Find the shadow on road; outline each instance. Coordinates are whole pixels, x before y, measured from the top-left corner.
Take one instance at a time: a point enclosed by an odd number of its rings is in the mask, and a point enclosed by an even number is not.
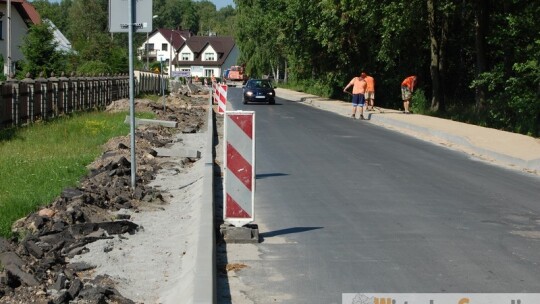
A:
[[[293,228],[288,228],[272,231],[261,233],[259,234],[261,243],[262,242],[264,242],[264,239],[276,236],[295,233],[299,233],[323,228],[325,227],[291,227]]]
[[[271,177],[286,176],[290,174],[282,173],[268,173],[266,174],[258,174],[256,175],[256,179],[262,179],[266,178]]]

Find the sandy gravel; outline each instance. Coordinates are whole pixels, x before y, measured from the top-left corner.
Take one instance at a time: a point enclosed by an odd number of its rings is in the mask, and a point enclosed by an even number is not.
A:
[[[119,212],[130,214],[134,222],[144,228],[134,235],[116,237],[111,240],[98,241],[87,245],[90,250],[88,253],[74,257],[70,262],[85,262],[98,267],[88,275],[92,276],[107,274],[119,282],[117,288],[121,294],[138,303],[152,304],[157,303],[172,303],[176,304],[187,303],[189,298],[185,294],[191,292],[193,275],[192,268],[197,237],[195,229],[199,224],[197,204],[199,204],[202,191],[203,162],[198,160],[191,167],[181,168],[179,159],[171,158],[150,185],[168,193],[165,197],[169,204],[151,206],[153,210],[136,213],[130,210],[123,210]],[[204,151],[206,132],[195,134],[179,134],[175,144],[170,149],[184,148]]]

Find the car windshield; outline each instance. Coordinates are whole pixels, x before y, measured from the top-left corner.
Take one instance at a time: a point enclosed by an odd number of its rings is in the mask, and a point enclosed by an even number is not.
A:
[[[252,82],[252,87],[257,88],[271,88],[271,86],[269,82],[265,80],[257,80]]]

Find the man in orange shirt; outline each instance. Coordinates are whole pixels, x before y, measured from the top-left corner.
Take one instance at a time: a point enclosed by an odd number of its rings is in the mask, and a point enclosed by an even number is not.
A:
[[[357,107],[360,107],[360,119],[364,120],[363,112],[363,108],[365,104],[365,98],[364,94],[367,86],[366,82],[363,77],[354,77],[346,86],[343,90],[343,92],[348,93],[347,90],[350,86],[353,86],[352,95],[352,101],[353,109],[351,117],[355,118]]]
[[[375,82],[374,78],[368,75],[364,72],[360,75],[365,80],[367,85],[366,89],[365,96],[367,107],[367,111],[373,111],[374,109],[375,89]]]
[[[410,114],[409,110],[410,100],[411,100],[413,91],[417,81],[417,77],[413,75],[406,78],[405,78],[401,84],[401,89],[404,108],[404,113],[406,114]]]

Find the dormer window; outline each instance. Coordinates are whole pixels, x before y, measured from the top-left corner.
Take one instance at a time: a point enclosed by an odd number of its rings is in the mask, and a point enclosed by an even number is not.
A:
[[[181,60],[184,61],[188,61],[190,56],[189,57],[189,53],[182,53],[181,56]]]
[[[213,53],[205,53],[204,56],[204,60],[207,61],[215,61],[215,54]]]

